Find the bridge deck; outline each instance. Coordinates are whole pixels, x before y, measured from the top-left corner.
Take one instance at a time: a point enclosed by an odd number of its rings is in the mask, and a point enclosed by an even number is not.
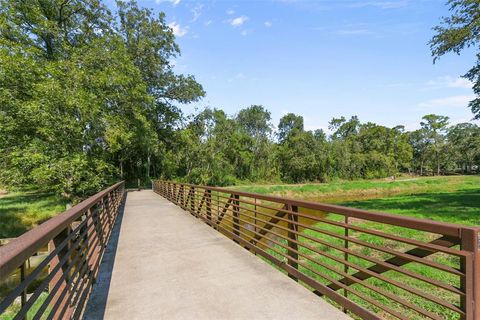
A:
[[[351,319],[343,313],[239,246],[170,202],[150,191],[128,192],[124,213],[120,215],[102,264],[100,275],[85,312],[85,319],[293,319]]]

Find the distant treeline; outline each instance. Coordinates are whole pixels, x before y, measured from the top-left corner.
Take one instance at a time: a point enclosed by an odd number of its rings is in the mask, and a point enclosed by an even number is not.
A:
[[[274,131],[269,112],[261,106],[250,106],[231,118],[219,109],[207,109],[193,116],[185,117],[178,106],[198,102],[206,93],[192,75],[175,74],[172,61],[181,54],[172,30],[166,23],[164,14],[154,15],[151,10],[139,7],[135,1],[116,1],[117,8],[112,12],[99,0],[33,1],[1,0],[0,5],[0,186],[10,188],[31,188],[52,190],[69,198],[77,199],[93,193],[119,179],[125,179],[130,183],[148,183],[150,178],[176,179],[200,184],[225,185],[245,181],[283,181],[287,182],[324,181],[335,178],[349,179],[391,176],[399,172],[413,172],[421,174],[440,174],[452,171],[472,172],[479,163],[479,127],[467,123],[449,127],[447,117],[426,115],[419,131],[405,132],[403,127],[389,128],[371,123],[361,123],[357,117],[333,119],[330,123],[331,136],[320,130],[305,131],[302,117],[291,113],[283,117]]]
[[[241,110],[237,115],[230,117],[221,110],[207,109],[195,116],[180,129],[176,130],[171,137],[168,150],[163,157],[158,175],[167,179],[177,179],[199,184],[223,185],[234,184],[240,181],[278,181],[289,182],[326,181],[337,178],[344,179],[363,179],[387,177],[402,173],[414,173],[422,175],[437,175],[454,172],[471,173],[477,170],[477,166],[480,162],[480,127],[471,123],[465,123],[449,126],[448,117],[431,114],[424,116],[418,130],[406,132],[402,125],[391,128],[369,122],[362,124],[356,116],[347,119],[343,117],[331,119],[328,130],[332,132],[329,136],[323,130],[305,131],[303,117],[290,113],[281,118],[276,130],[271,122],[270,112],[261,106],[255,105]]]

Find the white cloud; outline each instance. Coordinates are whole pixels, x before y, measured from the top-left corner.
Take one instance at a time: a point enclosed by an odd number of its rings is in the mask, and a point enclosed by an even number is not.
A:
[[[232,15],[236,12],[232,9],[229,9],[225,12],[229,15]]]
[[[181,1],[182,0],[155,0],[156,3],[159,4],[163,2],[169,2],[174,6],[178,5]]]
[[[247,30],[243,30],[241,33],[242,36],[247,36],[248,35],[248,31]]]
[[[178,37],[181,37],[187,34],[189,28],[188,26],[184,27],[181,27],[181,25],[175,22],[173,22],[167,25],[172,29],[174,35]]]
[[[201,16],[202,12],[202,10],[204,6],[203,4],[197,4],[191,11],[193,15],[192,20],[190,21],[195,22]]]
[[[463,78],[458,78],[456,79],[455,79],[449,83],[449,87],[460,88],[467,88],[469,89],[473,87],[473,83],[467,79]]]
[[[236,18],[235,18],[230,21],[230,24],[235,27],[238,27],[244,24],[248,19],[248,17],[246,16],[240,16]]]
[[[424,108],[447,107],[467,107],[469,102],[474,99],[475,99],[475,95],[458,95],[454,96],[451,96],[442,98],[434,99],[424,102],[421,103],[417,106]]]
[[[268,21],[265,21],[264,23],[265,27],[269,28],[270,27],[272,26],[272,22]]]
[[[205,24],[203,25],[207,26],[213,23],[213,21],[211,20],[209,20],[203,23]]]
[[[448,88],[460,88],[471,89],[473,85],[474,84],[467,79],[458,77],[445,76],[441,76],[443,77],[437,77],[436,79],[430,80],[426,83],[427,87],[435,89]]]

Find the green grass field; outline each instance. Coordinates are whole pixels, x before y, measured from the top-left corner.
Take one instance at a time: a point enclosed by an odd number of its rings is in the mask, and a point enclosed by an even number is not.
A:
[[[65,211],[67,201],[60,197],[55,195],[35,192],[14,192],[0,196],[0,238],[10,238],[18,236],[59,213]]]

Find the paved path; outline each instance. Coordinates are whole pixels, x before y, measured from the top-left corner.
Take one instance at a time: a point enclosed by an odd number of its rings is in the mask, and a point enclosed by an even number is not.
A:
[[[87,307],[84,319],[290,319],[350,319],[346,315],[289,278],[188,213],[151,191],[128,192],[124,213],[120,215],[101,267],[100,275]]]

